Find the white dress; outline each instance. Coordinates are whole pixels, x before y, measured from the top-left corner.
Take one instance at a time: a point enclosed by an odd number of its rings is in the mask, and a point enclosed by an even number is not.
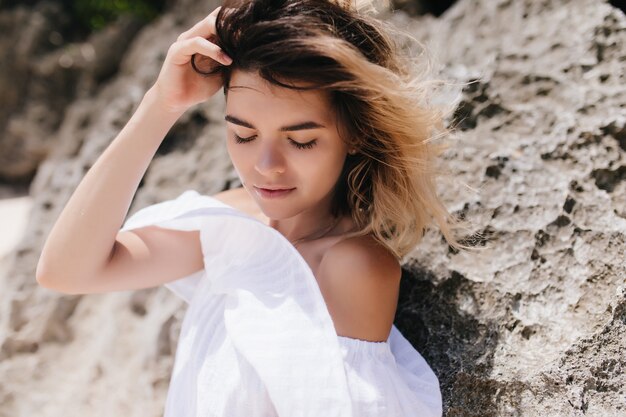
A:
[[[122,231],[151,225],[178,230],[199,230],[205,269],[164,285],[188,303],[183,321],[165,406],[165,417],[296,417],[300,416],[321,417],[441,417],[442,401],[438,379],[423,358],[393,325],[387,342],[372,342],[337,335],[316,279],[306,261],[281,233],[258,220],[212,197],[188,190],[176,198],[143,208],[126,220]]]

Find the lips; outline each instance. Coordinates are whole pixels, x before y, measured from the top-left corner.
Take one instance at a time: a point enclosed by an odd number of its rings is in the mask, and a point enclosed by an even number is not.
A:
[[[280,188],[272,189],[260,188],[255,186],[254,189],[258,196],[264,199],[272,199],[281,198],[286,196],[292,193],[296,188],[286,188],[278,189]]]
[[[258,187],[254,186],[257,188],[272,191],[280,191],[293,189],[295,187],[277,186],[266,186]]]

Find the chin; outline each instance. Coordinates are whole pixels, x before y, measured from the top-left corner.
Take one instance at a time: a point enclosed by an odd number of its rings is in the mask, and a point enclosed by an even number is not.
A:
[[[254,198],[255,202],[263,214],[270,219],[275,220],[282,220],[291,218],[302,212],[298,205],[288,201],[266,201],[259,198]]]
[[[280,203],[276,203],[273,207],[268,207],[268,204],[264,204],[257,201],[257,205],[260,209],[263,214],[270,219],[275,220],[280,220],[289,218],[293,216],[294,214],[290,208],[285,205],[281,205]]]

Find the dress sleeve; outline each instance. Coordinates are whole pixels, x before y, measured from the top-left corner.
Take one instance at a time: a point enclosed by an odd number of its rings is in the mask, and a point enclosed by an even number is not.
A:
[[[187,190],[176,198],[157,203],[140,209],[126,220],[120,231],[127,231],[148,226],[155,225],[163,228],[188,231],[201,229],[200,219],[209,210],[229,208],[231,207],[212,197],[201,195],[193,190]],[[206,265],[210,258],[205,257],[205,268],[184,277],[167,282],[164,286],[189,304],[200,281],[206,276]],[[209,248],[204,241],[202,250],[205,255],[212,252],[216,252],[219,248]]]
[[[442,417],[442,400],[438,379],[420,354],[409,343],[408,347],[401,343],[399,337],[405,340],[394,325],[388,342],[372,342],[338,336],[344,356],[344,363],[353,407],[354,415],[365,417],[383,416],[404,417]]]

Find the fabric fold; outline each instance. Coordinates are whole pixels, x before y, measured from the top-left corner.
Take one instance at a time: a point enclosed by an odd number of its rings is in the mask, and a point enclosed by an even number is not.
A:
[[[190,304],[203,292],[226,296],[223,313],[226,334],[222,336],[229,339],[234,347],[253,367],[266,388],[279,416],[352,416],[352,407],[340,347],[330,315],[311,269],[294,247],[276,230],[212,197],[203,196],[189,189],[175,199],[144,208],[129,218],[121,230],[125,231],[150,225],[180,230],[199,230],[206,273],[200,271],[178,280],[182,286],[173,286]]]

